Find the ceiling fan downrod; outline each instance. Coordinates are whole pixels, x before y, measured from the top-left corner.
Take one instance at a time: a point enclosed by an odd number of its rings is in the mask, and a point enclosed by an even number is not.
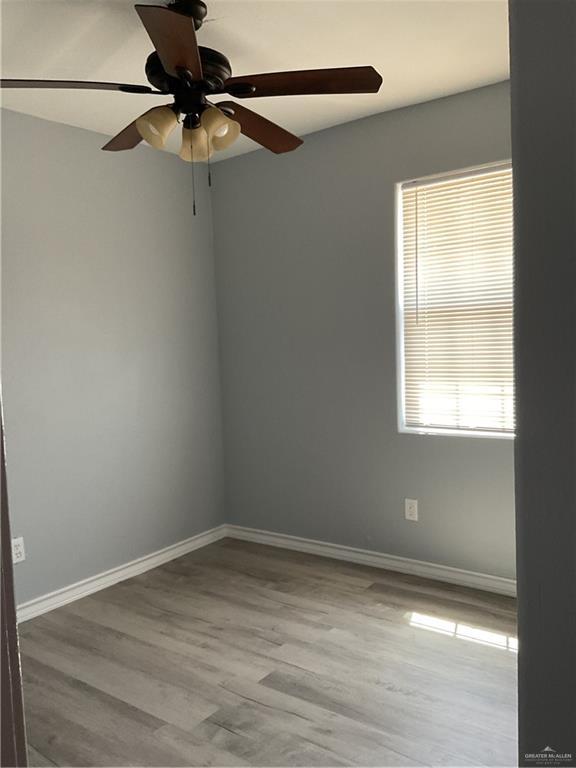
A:
[[[193,19],[195,30],[198,31],[202,25],[207,15],[207,5],[201,0],[172,0],[167,7],[171,10],[178,12]]]

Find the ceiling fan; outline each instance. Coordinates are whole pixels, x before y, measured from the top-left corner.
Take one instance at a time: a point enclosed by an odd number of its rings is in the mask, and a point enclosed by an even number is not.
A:
[[[202,25],[207,13],[206,4],[201,0],[174,0],[168,6],[136,5],[136,10],[155,48],[147,59],[145,67],[146,76],[154,89],[147,86],[118,83],[80,81],[1,79],[0,84],[2,88],[33,88],[113,90],[172,97],[171,103],[152,108],[139,117],[108,142],[102,149],[112,151],[132,149],[144,140],[156,148],[163,148],[167,138],[182,118],[183,125],[180,158],[190,162],[207,161],[214,152],[229,147],[242,133],[278,155],[295,149],[303,143],[301,139],[255,112],[234,101],[209,102],[207,98],[226,93],[238,99],[288,95],[318,94],[377,93],[383,80],[372,66],[278,72],[232,77],[231,64],[221,52],[197,44],[196,32]]]

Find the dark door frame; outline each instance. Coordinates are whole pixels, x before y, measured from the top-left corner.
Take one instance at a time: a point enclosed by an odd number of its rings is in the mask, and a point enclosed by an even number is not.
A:
[[[1,721],[0,744],[0,766],[27,766],[26,739],[16,613],[14,590],[10,524],[8,512],[8,499],[6,479],[6,461],[2,404],[0,399],[1,483],[1,653]]]
[[[519,763],[523,766],[576,766],[576,241],[576,0],[510,0],[511,100],[515,214],[515,354],[517,434],[515,444],[516,517],[519,646],[518,669],[519,697]]]

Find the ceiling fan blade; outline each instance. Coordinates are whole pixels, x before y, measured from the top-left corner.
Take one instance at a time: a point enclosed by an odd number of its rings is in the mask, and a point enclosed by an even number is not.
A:
[[[107,151],[119,151],[131,149],[138,145],[142,140],[142,138],[136,127],[136,121],[131,123],[118,134],[109,141],[109,142],[101,148]]]
[[[175,77],[179,77],[179,70],[186,70],[192,74],[194,80],[201,80],[203,76],[200,55],[197,43],[193,19],[163,6],[135,5],[136,10],[156,50],[166,72]]]
[[[79,89],[102,90],[112,90],[132,93],[153,94],[165,95],[158,91],[156,91],[147,86],[119,83],[101,82],[83,81],[49,80],[13,79],[2,79],[0,82],[0,88],[19,88],[42,89]]]
[[[292,151],[302,144],[303,140],[260,115],[245,107],[234,102],[221,102],[215,106],[222,108],[236,121],[240,124],[242,133],[276,154]]]
[[[224,85],[224,90],[235,97],[244,98],[289,95],[361,93],[376,93],[382,84],[382,76],[371,66],[356,67],[267,73],[229,78]]]

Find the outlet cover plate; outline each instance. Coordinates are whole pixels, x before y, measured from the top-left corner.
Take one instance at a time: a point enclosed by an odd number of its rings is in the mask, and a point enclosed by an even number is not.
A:
[[[418,500],[414,499],[405,499],[405,519],[410,521],[417,522],[419,518],[418,517]]]
[[[24,541],[23,537],[12,538],[12,555],[13,563],[23,562],[26,558],[24,545]]]

